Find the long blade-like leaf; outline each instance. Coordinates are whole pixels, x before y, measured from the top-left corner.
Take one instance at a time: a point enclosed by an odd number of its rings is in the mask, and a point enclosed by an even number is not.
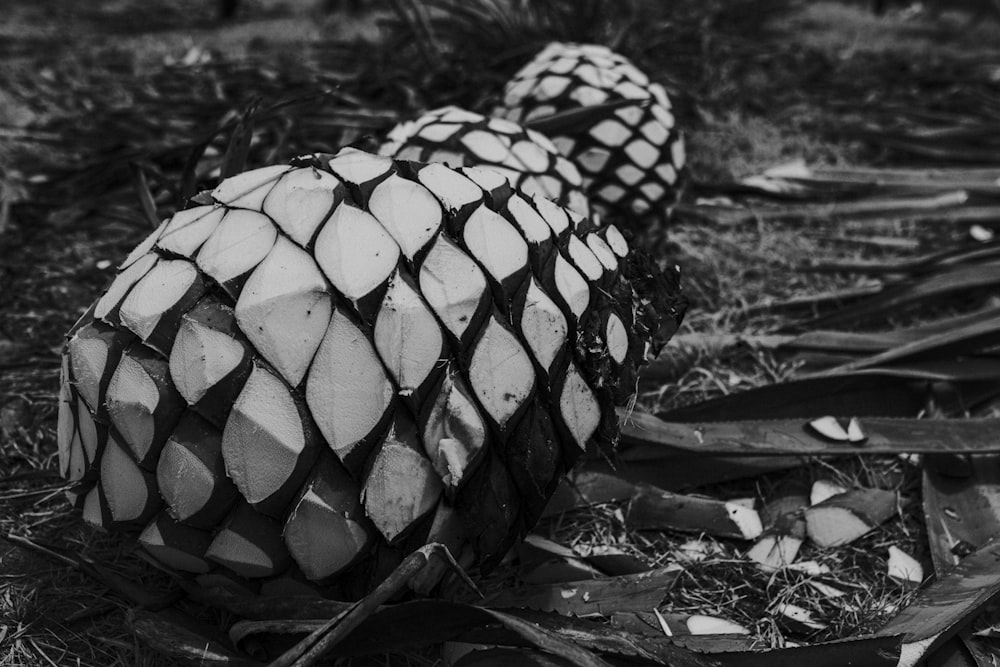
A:
[[[984,454],[1000,452],[1000,440],[995,436],[1000,430],[1000,419],[963,419],[941,420],[865,418],[858,421],[866,436],[864,441],[857,443],[831,441],[812,430],[807,420],[793,420],[718,422],[691,424],[667,422],[652,415],[635,413],[624,419],[622,437],[631,447],[622,453],[622,459],[654,456],[662,448],[688,452],[693,455],[714,454],[743,455],[782,455],[823,456],[853,454],[948,453]]]

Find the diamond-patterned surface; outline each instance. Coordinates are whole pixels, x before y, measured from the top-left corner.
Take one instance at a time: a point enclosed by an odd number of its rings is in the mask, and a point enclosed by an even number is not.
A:
[[[486,117],[454,107],[444,107],[425,113],[420,119],[399,124],[388,133],[386,141],[380,148],[380,153],[400,159],[446,163],[453,168],[468,166],[497,168],[515,187],[531,194],[539,194],[585,215],[589,214],[589,205],[582,193],[583,179],[577,170],[559,153],[551,142],[538,133],[529,131],[512,121]]]
[[[575,126],[565,132],[550,131],[552,140],[562,154],[579,167],[583,174],[585,188],[595,208],[602,213],[615,211],[664,217],[679,195],[678,177],[684,166],[683,140],[676,127],[669,100],[661,85],[653,83],[627,59],[603,46],[552,42],[519,71],[506,86],[503,104],[494,114],[516,122],[525,122],[573,109],[635,99],[640,104],[618,108],[584,127]]]
[[[85,319],[71,333],[64,355],[58,426],[61,473],[76,483],[70,494],[94,526],[142,532],[140,541],[154,558],[179,570],[235,580],[295,576],[327,581],[348,571],[367,578],[375,550],[405,551],[420,545],[436,516],[456,516],[484,560],[495,560],[523,533],[576,455],[589,443],[614,438],[612,400],[629,392],[645,338],[636,328],[649,297],[638,298],[626,275],[631,255],[621,234],[539,197],[532,198],[486,170],[456,171],[347,150],[336,155],[303,158],[295,165],[254,170],[226,180],[213,193],[216,203],[181,211],[141,244]],[[483,121],[478,132],[508,133],[494,143],[534,170],[552,153],[506,121]],[[410,127],[425,132],[442,123],[480,123],[469,112],[450,110]]]

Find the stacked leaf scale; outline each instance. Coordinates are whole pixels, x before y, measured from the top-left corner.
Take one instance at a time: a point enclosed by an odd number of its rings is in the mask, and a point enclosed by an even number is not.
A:
[[[166,221],[123,262],[114,281],[73,331],[66,348],[60,406],[60,462],[88,521],[98,526],[141,530],[139,541],[173,568],[205,575],[217,566],[249,580],[284,575],[293,562],[309,580],[327,581],[338,575],[363,592],[406,552],[429,541],[449,544],[458,554],[467,542],[488,566],[534,523],[560,478],[591,441],[607,447],[618,436],[614,405],[628,398],[646,347],[662,327],[672,332],[680,312],[676,283],[636,259],[614,226],[598,228],[542,198],[525,199],[495,172],[457,172],[439,164],[404,163],[348,149],[338,154],[247,172],[223,181],[208,197]]]

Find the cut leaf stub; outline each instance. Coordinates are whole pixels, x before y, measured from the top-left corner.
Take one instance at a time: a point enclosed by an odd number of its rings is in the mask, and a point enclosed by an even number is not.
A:
[[[495,192],[494,184],[486,179],[495,178],[497,187],[502,187],[503,179],[529,196],[539,196],[552,200],[584,217],[590,214],[589,203],[583,191],[583,179],[577,167],[560,153],[548,138],[508,120],[487,117],[452,106],[431,110],[417,119],[399,124],[391,130],[379,150],[381,154],[404,160],[444,163],[453,168],[475,167],[470,177],[488,193]],[[461,197],[465,192],[457,190],[441,203],[454,205],[451,195]],[[483,168],[488,168],[500,176],[491,177]],[[400,204],[412,206],[414,201]],[[424,183],[433,191],[431,183]],[[476,197],[482,193],[473,191]]]
[[[581,170],[587,194],[599,211],[615,210],[627,214],[662,216],[677,200],[683,179],[685,159],[684,142],[676,127],[670,102],[662,86],[652,82],[627,59],[604,46],[585,44],[551,43],[517,73],[506,86],[503,104],[494,115],[530,126],[534,122],[545,122],[544,130],[562,154]]]
[[[535,520],[566,470],[587,446],[612,444],[618,436],[613,404],[628,398],[646,343],[676,327],[684,307],[674,273],[652,275],[649,260],[629,250],[617,229],[596,228],[550,203],[495,183],[485,173],[465,175],[440,164],[425,165],[347,150],[232,176],[211,193],[212,201],[176,214],[134,250],[94,309],[72,330],[64,355],[58,436],[62,474],[76,482],[71,494],[91,525],[136,532],[151,555],[170,567],[205,577],[268,582],[276,576],[332,584],[351,571],[355,593],[376,580],[384,566],[445,532],[457,548],[469,542],[485,566],[495,563]]]

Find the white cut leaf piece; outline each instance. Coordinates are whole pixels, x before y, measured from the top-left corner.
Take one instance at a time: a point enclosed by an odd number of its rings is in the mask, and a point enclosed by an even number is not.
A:
[[[608,243],[595,233],[589,233],[586,238],[587,246],[599,260],[606,270],[614,272],[618,269],[618,260],[614,252]]]
[[[825,416],[813,420],[809,422],[809,426],[817,433],[827,439],[836,442],[848,442],[850,439],[847,432],[835,417],[829,416]]]
[[[444,122],[455,123],[476,123],[484,120],[484,116],[471,112],[467,111],[456,106],[450,105],[451,106],[442,107],[430,113],[440,114],[440,120]]]
[[[548,225],[554,234],[558,236],[570,228],[570,220],[566,211],[558,205],[544,197],[535,195],[532,200],[543,219]]]
[[[443,489],[440,479],[427,458],[417,450],[390,437],[384,442],[376,455],[362,493],[362,499],[367,515],[386,539],[391,542],[405,532],[416,520],[430,512],[438,503]]]
[[[245,354],[245,349],[241,343],[230,335],[188,318],[183,318],[170,355],[170,372],[172,380],[180,394],[190,406],[198,403],[206,393],[239,366]]]
[[[527,266],[528,247],[524,239],[506,219],[484,206],[480,206],[471,215],[465,225],[462,238],[472,254],[497,282],[502,282]]]
[[[447,211],[454,212],[483,198],[483,191],[478,185],[465,176],[441,164],[429,164],[419,171],[417,176],[420,183],[433,193]]]
[[[826,624],[816,621],[808,610],[800,606],[788,603],[782,603],[776,609],[777,613],[787,618],[812,630],[822,630],[826,628]]]
[[[192,257],[216,229],[227,211],[223,206],[213,205],[205,205],[184,210],[177,213],[168,221],[166,226],[156,243],[160,249],[186,257]]]
[[[332,310],[332,303],[325,279],[310,255],[285,237],[279,237],[271,251],[250,275],[235,306],[235,315],[240,328],[261,355],[272,364],[291,386],[297,386],[302,380],[327,328]]]
[[[124,261],[117,267],[119,271],[123,271],[134,264],[137,261],[151,251],[168,223],[165,219],[158,227],[130,252]]]
[[[833,599],[845,596],[846,594],[843,590],[816,580],[809,580],[807,583],[821,594],[828,598]]]
[[[82,445],[88,462],[94,462],[97,457],[97,450],[99,446],[99,437],[96,424],[89,410],[83,402],[77,401],[77,427]]]
[[[445,486],[456,489],[462,481],[470,464],[477,456],[486,442],[486,428],[478,409],[457,373],[448,374],[431,408],[423,434],[424,449]]]
[[[586,448],[587,443],[597,430],[601,420],[601,412],[600,405],[593,393],[580,374],[575,365],[571,363],[567,371],[564,387],[559,399],[559,407],[561,415],[575,442],[582,450]]]
[[[300,168],[285,173],[270,192],[263,203],[263,212],[272,218],[280,229],[299,245],[304,247],[312,240],[321,224],[329,217],[336,203],[335,189],[340,185],[340,181],[330,173],[312,168]]]
[[[829,480],[822,479],[814,482],[811,488],[810,495],[810,505],[816,505],[834,496],[839,495],[848,491],[846,487]]]
[[[240,173],[230,177],[221,182],[211,193],[214,200],[231,207],[249,209],[257,211],[261,210],[264,199],[281,176],[292,168],[285,165],[275,165]]]
[[[765,571],[775,570],[790,565],[795,559],[802,544],[803,540],[790,535],[775,535],[765,534],[757,541],[746,554],[747,558],[757,563]]]
[[[608,318],[605,333],[605,340],[608,351],[612,359],[619,364],[623,363],[628,352],[629,342],[627,330],[625,326],[617,315],[611,314]]]
[[[734,622],[721,618],[712,616],[695,614],[688,617],[686,624],[688,631],[693,635],[743,634],[749,634],[749,630],[743,626]]]
[[[420,290],[431,307],[449,331],[458,339],[463,336],[479,308],[487,287],[486,277],[476,262],[444,235],[439,235],[421,266],[419,277]]]
[[[513,144],[510,149],[510,153],[506,161],[507,165],[520,171],[526,171],[530,173],[542,173],[548,169],[551,157],[543,148],[529,141],[522,140]]]
[[[141,460],[147,455],[157,436],[156,429],[157,410],[161,399],[160,388],[141,363],[129,355],[123,355],[108,384],[106,399],[111,422]]]
[[[141,470],[125,450],[113,437],[109,436],[101,462],[101,484],[112,519],[117,522],[133,521],[139,518],[150,503],[149,489]]]
[[[629,249],[627,241],[618,228],[613,225],[607,225],[605,228],[605,239],[613,251],[619,258],[623,258],[628,255]]]
[[[163,447],[157,467],[157,479],[160,492],[170,508],[172,516],[179,521],[183,521],[205,509],[220,481],[213,470],[207,467],[205,462],[190,449],[171,437]],[[221,440],[217,438],[213,441],[213,447],[218,447]]]
[[[391,405],[395,390],[371,342],[361,329],[343,312],[337,310],[332,314],[327,331],[313,362],[306,386],[306,399],[318,427],[326,441],[341,460],[345,459],[359,442],[373,431]]]
[[[572,235],[569,239],[567,250],[571,260],[578,269],[591,281],[595,281],[601,278],[604,272],[604,267],[594,254],[579,237]]]
[[[813,560],[790,564],[788,569],[803,573],[812,576],[817,576],[826,574],[830,574],[831,570],[829,566],[819,563]]]
[[[355,207],[342,204],[336,210],[318,235],[315,247],[315,257],[321,269],[336,289],[349,299],[357,300],[369,293],[389,278],[396,266],[400,252],[399,246],[374,216]]]
[[[290,391],[280,379],[256,363],[251,374],[234,404],[223,433],[222,450],[226,471],[246,500],[252,504],[261,502],[283,487],[291,476],[306,445],[304,430],[299,412]]]
[[[671,153],[673,165],[676,169],[680,169],[685,163],[686,156],[685,153],[685,146],[683,140],[679,139],[671,145]],[[668,178],[668,182],[672,183],[674,181]],[[676,177],[676,171],[675,173],[675,179]]]
[[[360,184],[379,178],[392,169],[393,163],[391,158],[371,154],[351,148],[344,148],[329,160],[328,164],[331,170],[340,178],[349,183]]]
[[[521,322],[521,331],[537,362],[547,373],[550,369],[558,353],[568,339],[568,326],[564,315],[557,305],[539,286],[533,276],[529,281]]]
[[[513,194],[507,203],[507,208],[517,225],[528,242],[537,244],[551,239],[551,231],[544,219],[521,195]]]
[[[460,130],[462,126],[460,124],[444,123],[439,122],[424,126],[417,134],[420,138],[432,143],[442,143],[451,138],[454,134]]]
[[[763,175],[767,177],[776,178],[782,178],[805,179],[814,177],[813,171],[807,167],[805,160],[801,157],[772,167],[765,170]]]
[[[985,243],[993,240],[995,236],[994,231],[978,224],[975,224],[969,227],[969,234],[974,240]]]
[[[120,317],[122,324],[145,341],[156,327],[164,313],[176,305],[198,279],[198,272],[194,264],[186,260],[161,260],[135,284],[120,306]]]
[[[495,169],[488,167],[462,167],[461,172],[485,191],[492,191],[510,183],[502,173]]]
[[[498,135],[481,130],[473,130],[462,137],[461,142],[475,157],[477,163],[492,163],[496,164],[503,163],[510,153],[511,149]]]
[[[918,585],[923,582],[924,574],[922,565],[915,559],[911,556],[895,546],[890,546],[888,550],[888,576],[899,583],[906,585]]]
[[[106,530],[103,524],[103,519],[99,488],[96,484],[87,494],[84,499],[82,518],[86,524],[103,532]]]
[[[398,274],[391,280],[381,305],[374,329],[375,346],[381,358],[396,381],[403,396],[408,395],[420,387],[438,364],[442,354],[444,340],[437,321],[416,290]]]
[[[500,324],[495,317],[491,316],[473,350],[468,376],[474,392],[485,410],[502,429],[508,421],[521,407],[533,391],[535,374],[530,358],[515,336]]]
[[[434,237],[442,223],[442,210],[440,205],[426,187],[393,174],[375,187],[368,204],[369,210],[395,240],[407,259],[413,260],[416,254]]]
[[[271,249],[277,237],[277,231],[267,216],[257,212],[239,209],[234,209],[227,212],[220,224],[200,249],[197,256],[197,265],[220,284],[244,274],[257,265]]]
[[[589,284],[572,265],[559,252],[555,253],[554,280],[557,289],[560,295],[569,307],[571,312],[578,321],[590,304],[590,289]]]
[[[119,273],[99,300],[95,308],[94,317],[103,320],[122,300],[135,283],[150,271],[159,259],[155,253],[149,253],[141,257]]]
[[[759,514],[756,510],[743,504],[736,502],[726,501],[725,506],[729,518],[735,524],[746,539],[753,539],[761,535],[763,529]]]
[[[862,427],[860,422],[856,417],[852,417],[849,422],[847,429],[847,433],[849,441],[854,444],[859,444],[867,440],[867,436]]]

